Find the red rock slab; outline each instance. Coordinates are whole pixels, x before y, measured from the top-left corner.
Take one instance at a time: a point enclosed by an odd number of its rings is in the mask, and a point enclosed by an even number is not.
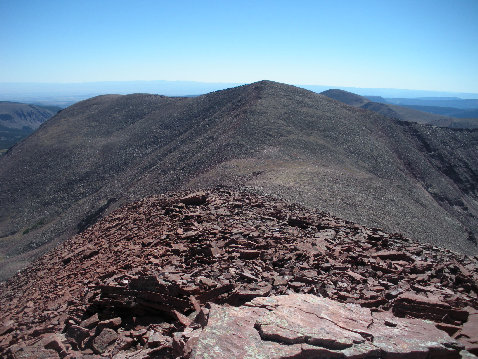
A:
[[[254,327],[256,318],[268,311],[263,308],[241,307],[225,307],[214,304],[211,304],[208,321],[208,325],[203,329],[198,330],[191,338],[195,344],[192,349],[191,358],[207,358],[207,357],[219,359],[224,358],[244,358],[263,351],[262,340],[258,332]],[[188,353],[180,353],[183,355]]]
[[[81,327],[85,328],[90,329],[96,326],[100,321],[98,317],[98,313],[95,313],[95,314],[81,322],[80,325]]]
[[[367,328],[372,324],[373,320],[369,309],[353,304],[342,303],[326,298],[303,294],[292,294],[288,295],[271,297],[259,297],[246,304],[247,306],[260,307],[265,307],[273,311],[276,316],[282,315],[291,324],[297,323],[299,326],[302,322],[298,318],[315,321],[318,319],[333,323],[339,328],[347,328],[348,332],[358,333],[362,333],[368,338],[371,334]],[[294,312],[298,317],[289,317],[289,312]],[[300,310],[296,310],[299,306]],[[305,312],[306,316],[302,316]],[[314,315],[310,316],[311,312]]]
[[[394,251],[384,250],[378,252],[374,254],[374,256],[384,260],[386,259],[394,261],[402,261],[409,262],[413,261],[413,260],[409,254],[403,251]]]
[[[370,329],[373,334],[373,344],[381,349],[384,358],[414,358],[421,358],[425,359],[432,358],[460,358],[459,352],[464,346],[455,341],[444,331],[440,330],[432,323],[417,319],[399,318],[391,316],[391,312],[373,313],[374,322]]]
[[[202,191],[198,191],[200,192],[193,193],[189,195],[185,196],[180,199],[180,202],[186,205],[190,205],[197,206],[202,205],[207,203],[207,201],[208,197],[206,193]]]
[[[14,321],[10,320],[5,322],[1,325],[0,326],[0,336],[1,336],[10,332],[14,330]]]
[[[369,309],[351,304],[345,304],[308,294],[290,294],[290,295],[256,298],[242,307],[221,306],[216,304],[211,304],[207,326],[194,330],[194,323],[182,334],[176,335],[175,340],[186,342],[181,346],[188,349],[177,354],[192,358],[314,358],[458,358],[462,347],[444,332],[436,329],[432,323],[416,319],[403,319],[394,317],[389,311],[373,317]]]
[[[395,300],[393,307],[393,311],[395,315],[403,317],[404,316],[410,316],[416,318],[422,318],[452,324],[465,322],[468,317],[468,312],[465,310],[461,310],[453,307],[437,298],[431,298],[411,293],[404,293]]]
[[[470,314],[467,322],[463,325],[462,330],[457,334],[456,338],[459,342],[465,345],[466,350],[478,356],[478,313],[476,314]]]
[[[19,359],[53,359],[60,358],[59,354],[55,350],[42,348],[38,346],[23,346],[18,348],[12,348],[7,355],[12,358]]]

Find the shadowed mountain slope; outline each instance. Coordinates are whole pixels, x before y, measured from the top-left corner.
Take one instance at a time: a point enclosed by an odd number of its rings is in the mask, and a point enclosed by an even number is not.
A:
[[[60,110],[60,108],[39,106],[21,103],[0,101],[0,151],[5,150],[12,146],[19,141],[30,134],[40,126],[44,122],[50,118]]]
[[[2,276],[6,277],[55,244],[84,229],[120,204],[149,195],[182,188],[196,188],[220,185],[251,187],[255,190],[314,207],[356,222],[403,233],[413,238],[465,252],[477,253],[478,221],[478,131],[444,129],[394,121],[369,111],[355,108],[307,90],[268,81],[263,81],[192,98],[174,98],[145,94],[100,96],[74,105],[55,116],[30,137],[10,150],[0,161],[0,251]]]
[[[355,107],[360,107],[370,102],[367,98],[347,91],[336,89],[331,89],[321,92],[321,94],[328,97]]]
[[[24,127],[27,127],[33,130],[38,128],[41,124],[58,112],[61,109],[52,106],[48,107],[12,102],[0,101],[0,125],[9,128],[20,129]]]

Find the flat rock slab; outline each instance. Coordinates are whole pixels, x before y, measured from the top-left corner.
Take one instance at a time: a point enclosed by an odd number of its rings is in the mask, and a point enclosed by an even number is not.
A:
[[[464,348],[444,332],[437,329],[433,323],[417,319],[407,319],[394,317],[390,312],[372,313],[369,309],[353,304],[346,304],[308,294],[290,294],[288,295],[256,298],[240,307],[234,307],[211,304],[207,325],[197,330],[197,323],[193,323],[182,335],[183,351],[178,354],[192,358],[317,358],[460,358],[460,350]]]
[[[463,326],[462,330],[458,334],[456,337],[459,342],[465,345],[466,350],[478,356],[478,313],[475,309],[474,313],[470,313],[468,320]]]

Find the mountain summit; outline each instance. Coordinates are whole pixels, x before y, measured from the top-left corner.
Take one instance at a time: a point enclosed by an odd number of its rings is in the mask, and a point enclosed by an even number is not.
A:
[[[18,144],[0,159],[0,254],[3,279],[60,241],[82,231],[112,210],[127,202],[171,190],[221,186],[244,187],[316,208],[355,222],[404,234],[415,239],[469,253],[477,253],[478,221],[478,131],[437,128],[392,120],[372,112],[350,106],[304,89],[269,81],[263,81],[195,97],[183,98],[144,94],[99,96],[76,104],[60,112],[26,140]]]

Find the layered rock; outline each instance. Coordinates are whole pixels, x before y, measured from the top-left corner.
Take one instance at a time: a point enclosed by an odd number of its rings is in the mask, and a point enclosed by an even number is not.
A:
[[[432,323],[421,320],[396,318],[388,312],[373,313],[368,309],[355,304],[345,304],[308,294],[292,294],[284,296],[259,297],[240,307],[210,305],[207,324],[193,323],[182,333],[175,334],[175,343],[180,355],[189,358],[313,358],[460,358],[459,353],[463,346],[435,327]]]
[[[211,321],[206,309],[240,311],[252,310],[255,298],[299,293],[346,304],[355,304],[354,310],[379,318],[381,312],[387,313],[388,328],[399,323],[421,323],[426,319],[438,342],[445,336],[451,336],[473,353],[477,350],[476,326],[478,269],[477,259],[430,246],[419,245],[398,234],[389,234],[258,195],[220,190],[205,193],[177,194],[140,201],[120,209],[83,233],[69,240],[0,287],[0,356],[5,357],[48,357],[54,350],[60,358],[67,355],[129,357],[174,357],[173,339],[199,325],[207,329]],[[349,338],[367,338],[366,331],[351,332],[351,321],[342,325]],[[267,337],[276,336],[264,322],[259,321],[251,326]],[[392,343],[390,328],[382,338],[384,343]],[[193,343],[182,339],[177,344],[181,342],[191,350]],[[407,322],[408,318],[420,318],[419,322]],[[417,335],[425,329],[418,324]],[[420,352],[436,350],[429,346]],[[302,347],[311,343],[299,342]]]

